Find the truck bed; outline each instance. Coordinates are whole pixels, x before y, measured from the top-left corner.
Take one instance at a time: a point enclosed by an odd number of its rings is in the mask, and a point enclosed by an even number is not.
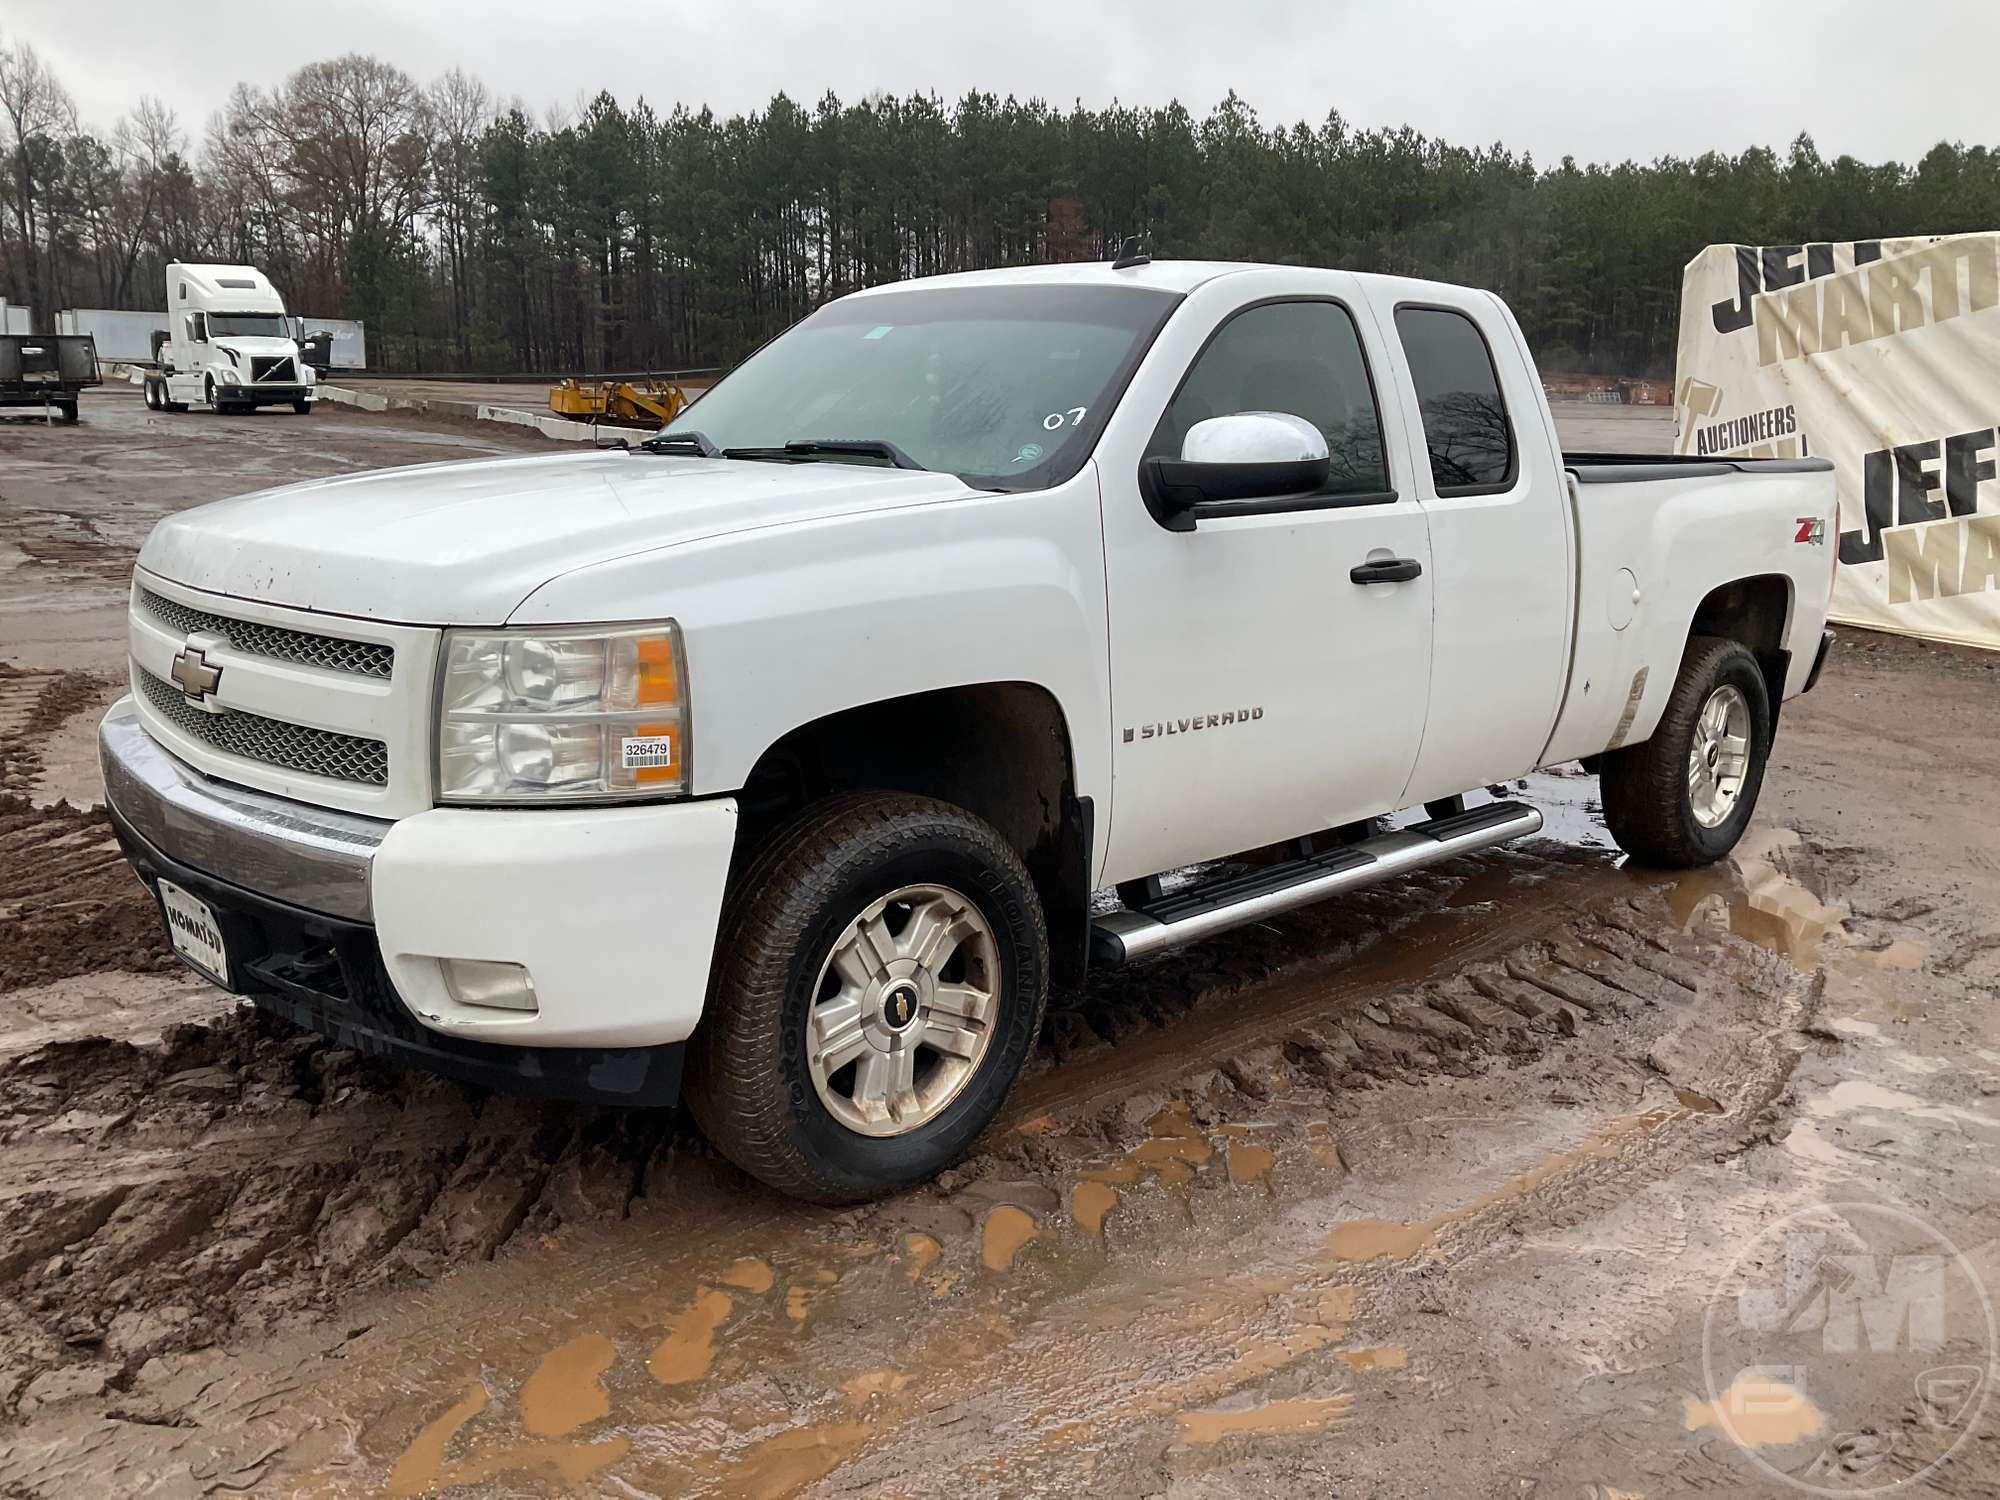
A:
[[[1815,472],[1832,470],[1832,461],[1819,457],[1781,458],[1708,457],[1563,450],[1561,457],[1564,466],[1580,483],[1620,483],[1724,476],[1732,473],[1761,474]]]
[[[63,400],[72,401],[81,388],[101,384],[93,335],[0,334],[0,405],[32,405]]]

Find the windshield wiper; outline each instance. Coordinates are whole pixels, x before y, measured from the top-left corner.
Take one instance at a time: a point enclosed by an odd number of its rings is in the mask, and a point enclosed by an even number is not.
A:
[[[925,468],[894,443],[879,439],[795,439],[776,447],[745,447],[724,449],[721,457],[781,461],[812,461],[820,457],[858,456],[879,458],[900,469],[921,471]]]
[[[662,432],[638,445],[646,451],[663,454],[689,452],[708,459],[723,456],[722,451],[703,433],[693,430],[683,430],[669,433]]]

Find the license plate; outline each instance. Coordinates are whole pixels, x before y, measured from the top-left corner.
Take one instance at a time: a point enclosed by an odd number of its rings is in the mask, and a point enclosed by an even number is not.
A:
[[[228,959],[221,926],[210,906],[170,881],[160,879],[158,887],[173,950],[182,958],[206,976],[225,987],[230,984]]]

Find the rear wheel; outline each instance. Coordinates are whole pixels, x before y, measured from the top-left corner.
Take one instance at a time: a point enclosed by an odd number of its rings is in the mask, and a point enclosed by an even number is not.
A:
[[[1640,861],[1673,869],[1713,863],[1734,849],[1754,811],[1772,740],[1772,714],[1763,672],[1755,657],[1739,641],[1697,636],[1689,644],[1661,722],[1648,742],[1605,754],[1600,771],[1606,824],[1619,845]]]
[[[855,1201],[922,1182],[957,1160],[996,1114],[1035,1041],[1046,1000],[1048,945],[1042,908],[1018,856],[988,824],[949,804],[903,795],[861,794],[828,800],[772,839],[746,870],[726,906],[707,1011],[689,1047],[688,1103],[711,1142],[740,1167],[782,1192],[821,1202]]]
[[[75,424],[78,420],[78,403],[74,398],[66,401],[56,403],[57,410],[61,421],[67,424]]]
[[[312,410],[312,401],[305,399],[300,399],[293,402],[293,410],[300,415],[309,415]]]
[[[145,378],[143,385],[143,391],[145,404],[149,410],[160,410],[162,397],[158,382],[151,378]]]

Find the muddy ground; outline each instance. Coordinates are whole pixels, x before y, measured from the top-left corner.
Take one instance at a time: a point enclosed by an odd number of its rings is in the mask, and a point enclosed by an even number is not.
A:
[[[1550,836],[1245,931],[1059,998],[1033,1068],[971,1160],[933,1187],[856,1211],[805,1210],[748,1184],[678,1120],[523,1103],[376,1066],[259,1017],[175,973],[89,799],[88,726],[119,671],[123,577],[147,524],[165,509],[290,475],[534,445],[529,439],[370,417],[169,418],[107,396],[76,430],[0,427],[0,656],[0,1150],[0,1494],[985,1495],[1760,1495],[1795,1481],[1829,1493],[2000,1494],[1984,1285],[2000,1283],[1993,1146],[2000,1131],[2000,810],[1990,793],[2000,694],[1993,660],[1877,638],[1850,639],[1814,695],[1788,707],[1757,824],[1728,867],[1674,879],[1626,868],[1603,836],[1590,777],[1535,777]]]

